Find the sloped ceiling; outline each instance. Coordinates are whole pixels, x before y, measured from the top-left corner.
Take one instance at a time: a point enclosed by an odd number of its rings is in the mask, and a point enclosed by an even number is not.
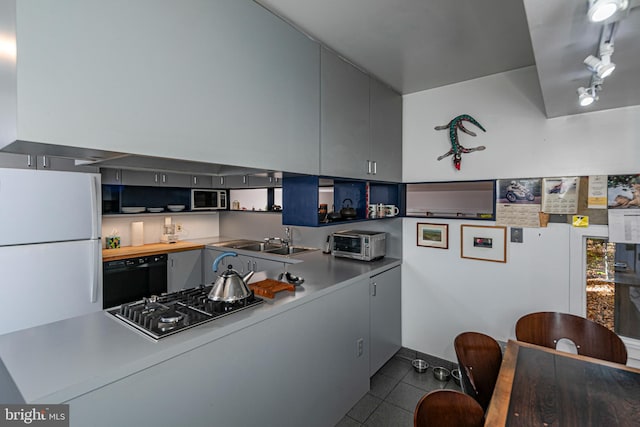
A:
[[[578,106],[576,89],[589,84],[591,74],[582,63],[587,55],[597,53],[602,25],[586,21],[587,0],[358,0],[255,0],[260,4],[347,59],[404,94],[416,92],[532,65],[536,65],[547,116],[554,117],[640,104],[640,8],[632,9],[619,24],[615,39],[615,50],[612,60],[618,65],[615,73],[604,82],[599,101],[586,108]]]

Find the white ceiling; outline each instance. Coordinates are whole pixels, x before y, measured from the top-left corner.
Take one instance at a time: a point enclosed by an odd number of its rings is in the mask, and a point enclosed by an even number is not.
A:
[[[602,25],[589,23],[586,18],[587,0],[254,0],[315,39],[404,94],[446,85],[536,64],[548,118],[553,117],[640,104],[640,8],[633,10],[620,22],[615,39],[615,50],[612,59],[618,66],[614,74],[605,81],[599,100],[586,109],[577,105],[577,87],[589,85],[590,73],[582,63],[587,54],[596,54]]]

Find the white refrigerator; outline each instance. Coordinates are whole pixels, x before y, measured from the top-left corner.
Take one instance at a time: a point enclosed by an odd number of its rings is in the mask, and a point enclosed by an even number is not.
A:
[[[99,174],[40,170],[6,169],[0,167],[0,335],[11,332],[102,310],[101,201],[101,182]]]

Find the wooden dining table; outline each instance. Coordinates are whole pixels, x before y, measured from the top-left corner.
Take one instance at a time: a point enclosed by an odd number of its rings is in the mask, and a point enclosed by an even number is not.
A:
[[[485,419],[485,426],[531,427],[536,426],[562,427],[566,426],[589,427],[640,426],[640,370],[628,366],[564,352],[523,342],[510,340],[507,344],[495,389]]]

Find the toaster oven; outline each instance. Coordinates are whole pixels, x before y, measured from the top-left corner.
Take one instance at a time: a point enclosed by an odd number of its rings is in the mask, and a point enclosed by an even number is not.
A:
[[[382,232],[361,230],[346,230],[332,233],[330,241],[331,254],[336,257],[343,257],[366,261],[372,261],[384,257],[386,253],[386,233]]]

